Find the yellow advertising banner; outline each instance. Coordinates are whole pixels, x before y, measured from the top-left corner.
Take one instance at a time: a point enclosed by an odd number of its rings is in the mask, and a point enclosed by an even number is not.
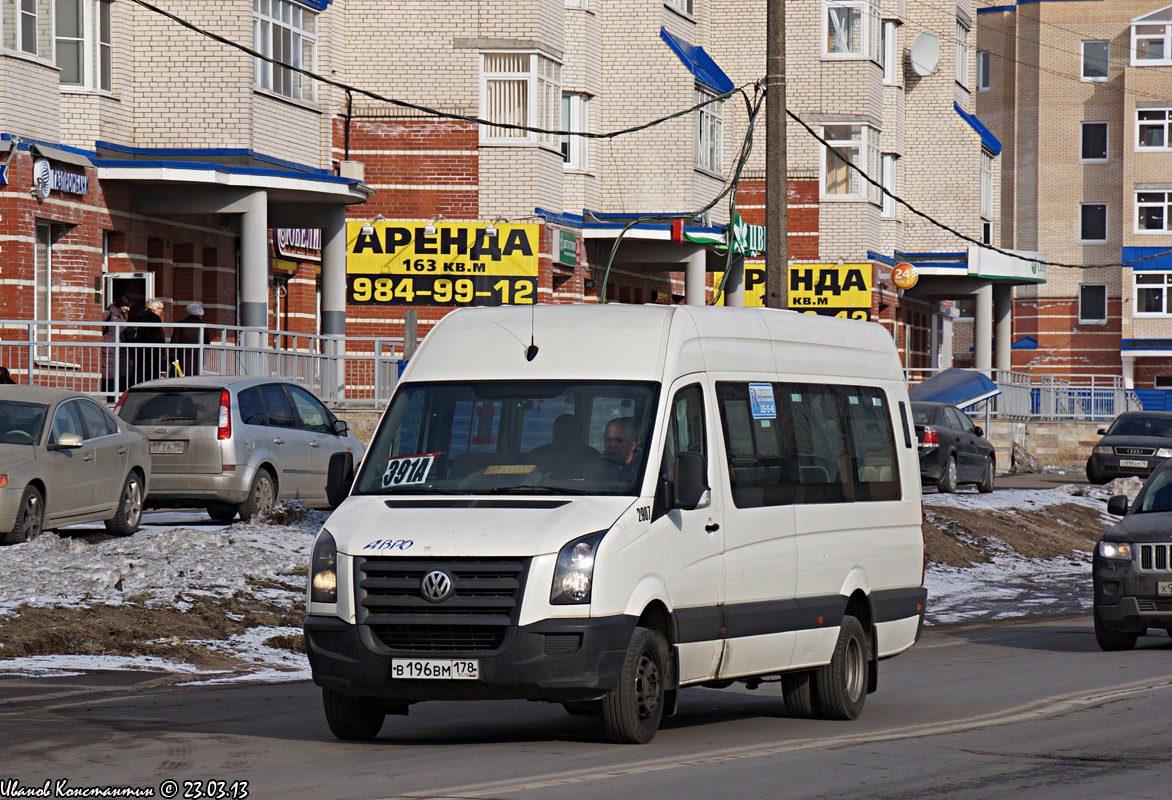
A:
[[[869,320],[871,316],[872,267],[870,263],[860,264],[790,264],[788,275],[789,279],[788,294],[789,308],[807,313],[855,319]],[[744,266],[744,302],[746,307],[765,307],[765,264],[746,262]],[[724,274],[717,271],[712,278],[714,287],[719,286]],[[726,305],[724,294],[717,301],[717,305]]]
[[[744,267],[744,307],[765,307],[765,263],[755,263],[745,262]],[[714,290],[719,287],[724,276],[724,272],[714,272],[713,277],[713,286]],[[716,305],[727,305],[723,291],[716,301]]]
[[[788,298],[789,308],[807,313],[854,319],[869,320],[871,316],[872,298],[872,267],[871,263],[841,264],[817,264],[795,263],[788,267]]]
[[[535,303],[536,296],[541,225],[533,224],[435,222],[435,233],[427,233],[427,222],[378,221],[374,222],[351,221],[347,223],[347,299],[349,303],[387,305],[444,305],[473,306]]]

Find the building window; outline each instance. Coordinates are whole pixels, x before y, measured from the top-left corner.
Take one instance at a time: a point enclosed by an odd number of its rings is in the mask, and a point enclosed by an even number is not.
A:
[[[982,221],[982,244],[993,244],[992,227],[992,223],[989,221]]]
[[[48,57],[53,44],[48,38],[51,34],[50,16],[53,7],[50,0],[3,0],[1,10],[0,28],[3,32],[3,46],[8,49],[35,56]]]
[[[897,194],[897,165],[898,155],[890,153],[883,153],[880,162],[880,182],[885,190],[893,194]],[[883,193],[881,204],[881,215],[886,218],[894,218],[896,214],[896,201],[889,195]]]
[[[1080,243],[1084,244],[1091,243],[1102,243],[1107,241],[1107,205],[1099,203],[1081,203],[1080,208]]]
[[[1172,138],[1172,108],[1143,108],[1136,111],[1137,117],[1136,129],[1137,133],[1136,150],[1170,150],[1169,143]]]
[[[969,40],[970,26],[958,17],[955,27],[955,81],[966,88],[969,75],[968,70]]]
[[[693,15],[693,0],[664,0],[664,5],[665,5],[690,17]]]
[[[823,126],[822,135],[831,147],[824,149],[824,156],[821,163],[822,173],[822,198],[827,199],[858,200],[869,199],[878,204],[882,195],[876,188],[864,182],[856,170],[850,168],[851,163],[870,175],[878,175],[880,171],[878,147],[879,132],[868,126],[857,124],[832,124]]]
[[[1158,272],[1136,271],[1135,276],[1134,299],[1133,314],[1137,316],[1165,315],[1172,314],[1172,298],[1169,293],[1172,288],[1172,272]]]
[[[1079,323],[1104,323],[1107,318],[1107,287],[1103,285],[1081,285],[1079,291]]]
[[[481,108],[483,117],[490,122],[555,130],[560,129],[561,90],[560,79],[561,64],[539,53],[494,53],[482,53]],[[504,144],[535,143],[559,148],[560,141],[557,135],[491,126],[480,126],[481,142]]]
[[[1083,81],[1106,81],[1108,77],[1109,53],[1109,43],[1105,40],[1083,40],[1082,45],[1082,61],[1081,76]]]
[[[872,0],[823,0],[823,31],[824,55],[834,57],[869,57],[879,59],[879,26],[878,5]]]
[[[568,8],[579,8],[585,10],[589,10],[590,6],[590,0],[565,0],[564,5]]]
[[[696,144],[695,167],[718,174],[722,169],[722,101],[707,104],[696,112]],[[710,100],[716,95],[697,88],[695,94],[696,105]]]
[[[1131,27],[1131,65],[1136,66],[1168,65],[1172,63],[1172,21],[1161,21],[1157,19],[1150,24],[1135,23]],[[1157,16],[1158,12],[1150,16]]]
[[[1138,191],[1136,195],[1136,233],[1172,233],[1172,191]]]
[[[315,71],[317,13],[289,0],[253,0],[254,48],[263,55],[296,68]],[[255,86],[285,97],[302,101],[313,101],[315,94],[314,82],[307,77],[286,67],[280,67],[256,58],[255,67]]]
[[[60,70],[60,84],[110,91],[112,87],[112,45],[111,24],[112,0],[57,0],[55,11],[55,34],[56,62]]]
[[[993,156],[987,151],[982,149],[980,165],[980,215],[983,220],[992,220],[993,198]]]
[[[984,92],[989,90],[990,86],[990,51],[978,51],[976,56],[977,88],[977,92]]]
[[[883,83],[891,85],[897,84],[899,75],[898,22],[893,20],[883,20],[882,25],[882,39],[879,54],[880,60],[879,62],[883,69]]]
[[[589,96],[577,93],[563,93],[561,103],[561,128],[568,131],[589,132]],[[561,148],[566,170],[584,171],[588,169],[588,148],[589,140],[583,137],[566,135],[561,138]]]
[[[1102,163],[1108,160],[1108,122],[1082,122],[1081,127],[1081,139],[1080,162],[1085,163]]]

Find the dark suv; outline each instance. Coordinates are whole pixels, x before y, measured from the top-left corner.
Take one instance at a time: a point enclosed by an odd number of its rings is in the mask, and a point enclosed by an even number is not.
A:
[[[1172,633],[1172,461],[1166,461],[1154,470],[1129,509],[1126,495],[1112,497],[1107,505],[1110,513],[1123,516],[1122,520],[1103,534],[1095,549],[1093,559],[1093,602],[1096,639],[1103,650],[1125,650],[1134,647],[1138,636],[1145,634],[1149,628],[1162,628]]]
[[[1098,433],[1103,437],[1094,447],[1085,467],[1088,481],[1094,484],[1103,484],[1119,477],[1133,476],[1144,478],[1150,475],[1154,468],[1172,455],[1172,412],[1137,411],[1120,414],[1107,429],[1099,429]]]

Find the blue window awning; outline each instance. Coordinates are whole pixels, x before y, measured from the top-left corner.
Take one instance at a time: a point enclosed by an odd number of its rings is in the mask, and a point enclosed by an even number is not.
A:
[[[980,137],[984,148],[990,151],[993,156],[998,156],[1002,149],[1001,143],[975,115],[966,113],[954,100],[954,110]]]
[[[681,61],[695,77],[697,83],[718,95],[726,94],[735,88],[734,83],[713,60],[702,47],[688,43],[661,28],[660,35]]]

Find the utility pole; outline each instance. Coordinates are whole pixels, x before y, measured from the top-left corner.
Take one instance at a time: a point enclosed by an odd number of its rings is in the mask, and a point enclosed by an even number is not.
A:
[[[767,66],[765,83],[766,89],[766,261],[765,306],[772,308],[787,308],[788,255],[787,180],[785,26],[785,0],[767,0]]]

